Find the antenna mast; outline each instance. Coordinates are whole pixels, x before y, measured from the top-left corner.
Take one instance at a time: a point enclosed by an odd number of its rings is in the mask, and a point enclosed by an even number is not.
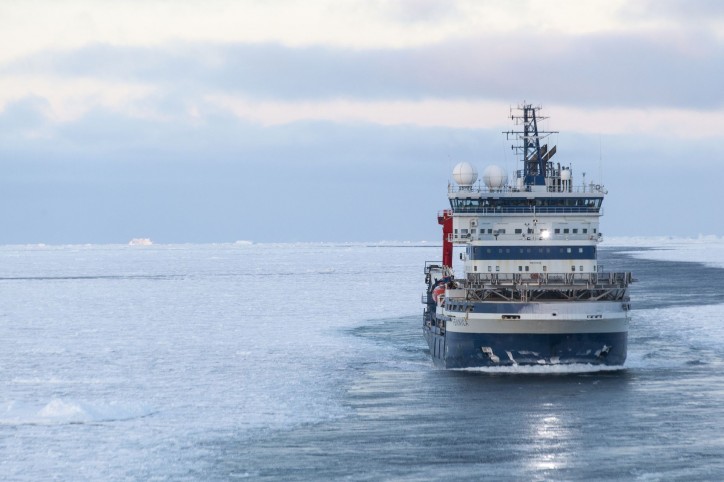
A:
[[[522,115],[514,115],[512,107],[510,116],[516,126],[523,125],[523,130],[515,130],[503,132],[507,140],[516,139],[520,144],[512,144],[511,149],[522,155],[524,167],[523,177],[525,186],[538,185],[547,185],[545,180],[548,175],[548,162],[557,150],[555,145],[549,150],[547,144],[541,145],[540,141],[558,131],[538,131],[537,121],[547,119],[536,114],[542,107],[524,103],[514,110],[522,111]]]

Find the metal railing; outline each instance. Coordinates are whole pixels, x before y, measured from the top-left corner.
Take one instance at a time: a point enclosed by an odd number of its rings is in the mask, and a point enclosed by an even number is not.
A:
[[[536,192],[529,186],[525,186],[521,189],[515,186],[505,186],[501,188],[491,189],[486,186],[479,181],[479,182],[469,187],[461,187],[453,183],[448,184],[448,193],[461,192],[490,193],[508,193],[531,192]],[[543,192],[578,193],[589,193],[606,194],[607,192],[604,185],[593,183],[588,184],[574,185],[565,188],[561,188],[557,185],[547,186]]]
[[[550,285],[576,285],[613,286],[624,287],[634,281],[633,277],[631,272],[598,272],[594,273],[468,273],[466,279],[457,281],[462,282],[465,287],[471,287],[489,285],[520,285],[524,284],[541,286]]]
[[[454,210],[455,213],[468,213],[492,215],[501,214],[599,214],[602,208],[590,207],[566,207],[526,206],[519,207],[459,207]]]

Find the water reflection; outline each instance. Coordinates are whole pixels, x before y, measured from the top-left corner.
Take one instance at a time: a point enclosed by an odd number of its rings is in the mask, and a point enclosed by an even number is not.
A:
[[[534,472],[549,470],[557,470],[568,466],[569,460],[571,434],[569,428],[571,423],[564,423],[560,415],[552,415],[551,412],[560,412],[552,403],[546,403],[542,408],[544,413],[532,416],[530,422],[532,449],[528,452],[532,455],[529,461],[529,468]]]
[[[601,436],[605,439],[611,436],[609,430],[629,419],[631,383],[635,376],[629,369],[591,373],[551,374],[522,374],[479,372],[445,372],[439,385],[448,385],[448,392],[456,395],[446,402],[447,408],[458,417],[482,426],[486,434],[494,434],[501,456],[509,456],[510,466],[496,465],[499,469],[522,479],[554,479],[567,474],[576,477],[581,471],[592,470],[594,474],[598,469],[581,463],[580,452],[597,451],[604,447],[603,457],[612,444],[601,444]],[[456,420],[448,419],[449,425],[455,425]],[[485,451],[490,451],[490,445],[484,444]],[[456,425],[462,429],[463,422]]]

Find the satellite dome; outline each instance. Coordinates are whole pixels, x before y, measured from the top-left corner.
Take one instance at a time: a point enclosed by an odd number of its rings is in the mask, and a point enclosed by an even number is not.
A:
[[[563,168],[560,172],[560,176],[562,181],[567,181],[571,180],[571,173],[570,169]]]
[[[489,189],[500,189],[506,185],[508,180],[507,174],[505,170],[501,167],[496,165],[491,165],[484,170],[483,177],[484,182]]]
[[[461,187],[471,187],[475,183],[478,178],[478,173],[474,166],[466,162],[461,162],[456,165],[453,170],[453,177],[456,183]]]

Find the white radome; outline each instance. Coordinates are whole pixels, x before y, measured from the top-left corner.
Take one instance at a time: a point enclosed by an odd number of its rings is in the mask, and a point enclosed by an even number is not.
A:
[[[571,173],[570,169],[561,169],[560,176],[562,181],[567,181],[571,180]]]
[[[508,179],[507,172],[502,167],[495,165],[491,165],[484,170],[483,176],[483,180],[486,186],[490,189],[499,189],[503,187],[507,184]]]
[[[470,187],[475,183],[478,178],[478,173],[474,166],[469,163],[465,162],[461,162],[456,165],[453,170],[453,177],[455,181],[459,186],[464,187]]]

